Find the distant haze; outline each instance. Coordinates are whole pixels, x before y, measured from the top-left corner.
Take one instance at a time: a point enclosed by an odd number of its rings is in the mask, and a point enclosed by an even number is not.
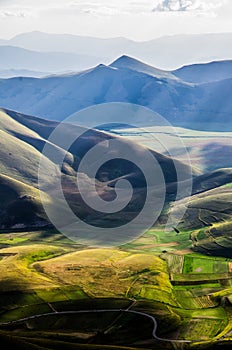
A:
[[[50,34],[39,32],[31,32],[16,36],[10,40],[0,40],[0,70],[9,70],[13,69],[39,71],[51,73],[77,71],[91,67],[101,63],[107,64],[124,54],[137,58],[158,68],[167,69],[174,69],[187,64],[202,63],[218,60],[232,59],[232,33],[224,33],[168,36],[144,42],[140,42],[122,38],[103,39],[90,37],[77,36],[66,34]]]
[[[0,20],[1,36],[4,38],[9,38],[20,33],[32,31],[36,30],[48,32],[93,36],[105,38],[120,37],[124,37],[136,40],[149,40],[167,35],[202,33],[214,32],[219,33],[232,31],[232,23],[231,18],[232,8],[232,4],[231,0],[136,0],[74,0],[70,1],[62,0],[42,0],[38,1],[24,0],[0,0]]]

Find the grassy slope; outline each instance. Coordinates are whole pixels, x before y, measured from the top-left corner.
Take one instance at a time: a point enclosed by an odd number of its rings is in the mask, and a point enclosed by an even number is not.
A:
[[[0,130],[2,134],[2,140],[0,170],[1,174],[28,184],[33,187],[37,187],[38,168],[42,147],[44,145],[45,139],[57,125],[57,123],[42,120],[37,118],[25,116],[15,112],[2,110],[0,113]],[[85,152],[100,140],[104,140],[112,136],[92,130],[80,139],[74,143],[71,150],[73,154],[68,154],[67,161],[64,166],[63,183],[64,190],[73,210],[81,211],[81,215],[90,217],[94,220],[102,220],[101,216],[89,215],[89,207],[86,207],[78,194],[75,180],[71,175],[75,175],[75,168],[78,162]],[[130,165],[126,165],[118,160],[114,160],[114,171],[112,171],[112,164],[107,164],[101,170],[98,175],[100,179],[109,180],[109,186],[104,186],[99,182],[99,189],[103,195],[109,200],[114,194],[113,187],[118,177],[125,177],[133,182],[134,188],[140,188],[144,186],[144,180],[140,173]],[[204,192],[212,188],[231,182],[231,169],[225,169],[220,171],[199,176],[194,178],[193,189],[195,193]],[[168,187],[168,195],[166,199],[174,198],[176,189],[176,176],[172,161],[167,157],[154,153],[160,164],[163,170]],[[45,159],[46,171],[43,175],[45,183],[52,183],[53,177],[57,175],[57,168],[49,159]],[[144,195],[142,191],[136,193],[128,210],[127,215],[132,216],[141,207]],[[3,189],[4,198],[11,197],[15,193],[11,186],[12,181],[9,181],[8,187]],[[75,134],[77,130],[67,125],[63,131],[65,136],[69,137]],[[133,144],[133,148],[138,157],[142,157],[144,150],[139,145]],[[183,173],[189,174],[189,168],[181,163],[178,163],[179,170]],[[106,218],[109,222],[116,220],[116,217],[110,215]],[[33,197],[34,188],[28,188],[28,195]],[[56,147],[57,152],[63,152],[61,148]],[[87,182],[88,178],[82,180]],[[125,143],[125,146],[127,141],[120,141]],[[74,162],[72,166],[72,159]]]
[[[58,235],[55,240],[52,239],[53,244],[36,244],[32,242],[42,237],[39,233],[25,234],[24,246],[20,241],[20,234],[5,234],[2,238],[0,243],[9,247],[0,249],[0,274],[2,278],[0,285],[1,300],[0,311],[1,322],[20,318],[39,313],[51,312],[54,308],[60,310],[99,308],[127,308],[131,303],[129,298],[135,295],[143,299],[152,301],[155,312],[162,321],[166,320],[166,329],[171,329],[179,317],[174,314],[170,317],[168,308],[163,306],[163,311],[159,314],[159,305],[155,306],[154,296],[157,289],[157,295],[155,299],[162,303],[175,304],[175,300],[172,300],[171,293],[172,288],[169,281],[165,262],[157,257],[144,254],[139,255],[117,250],[83,250],[79,252],[71,252],[77,248]],[[105,341],[111,343],[123,338],[122,343],[133,342],[134,334],[133,322],[138,325],[138,320],[130,321],[125,319],[125,321],[121,320],[113,332],[111,338]],[[31,343],[40,344],[50,344],[52,350],[54,345],[59,346],[67,346],[74,340],[61,334],[58,339],[66,342],[59,345],[56,339],[61,331],[54,330],[54,340],[50,343],[46,338],[40,342],[41,333],[35,335],[36,339]],[[140,328],[146,328],[140,335],[150,338],[151,329],[143,321]],[[126,322],[121,336],[114,334],[122,322]],[[96,321],[92,315],[90,319],[94,329],[99,328],[99,317]],[[32,336],[28,332],[23,335],[30,339],[21,339],[29,342]],[[146,291],[141,289],[145,281],[149,283]],[[59,266],[60,273],[50,271]],[[104,327],[108,328],[113,321],[109,321]],[[50,241],[51,236],[49,235],[43,239]],[[20,332],[17,339],[23,336]],[[78,335],[74,336],[77,343]],[[121,349],[122,344],[115,348]],[[87,330],[81,329],[82,333]],[[93,344],[88,347],[94,348]],[[162,290],[163,294],[158,292]],[[141,293],[145,294],[140,297]],[[50,334],[49,339],[53,336]]]
[[[1,137],[0,160],[1,158],[0,167],[0,173],[30,185],[36,185],[38,177],[38,168],[41,155],[40,151],[31,145],[27,140],[32,139],[39,141],[44,141],[36,133],[17,122],[3,111],[0,111],[0,129]],[[48,174],[55,172],[55,166],[47,158],[46,162],[46,166]],[[46,181],[49,181],[49,176],[47,176]]]
[[[178,213],[178,210],[187,204],[188,207],[185,215],[178,227],[180,231],[191,230],[191,238],[195,250],[202,252],[205,254],[211,254],[213,255],[231,257],[230,251],[232,246],[231,235],[231,229],[232,225],[231,218],[232,211],[231,196],[231,186],[221,186],[221,187],[198,194],[191,197],[180,200],[174,210],[171,209],[172,214]]]
[[[32,223],[36,221],[39,203],[38,195],[34,196],[38,185],[38,170],[41,154],[46,138],[57,125],[57,123],[39,119],[34,117],[28,117],[12,111],[0,110],[0,117],[1,148],[0,153],[0,174],[5,176],[4,180],[5,184],[1,185],[2,205],[4,220],[0,222],[1,227],[11,227],[16,224],[25,224],[25,215],[19,215],[13,219],[9,212],[17,212],[21,204],[20,198],[15,191],[13,182],[16,180],[22,183],[24,195],[32,198],[36,197],[34,201],[35,208],[29,216],[31,216],[28,221]],[[77,190],[75,175],[75,170],[86,151],[99,142],[113,137],[109,135],[91,129],[71,146],[70,153],[67,153],[62,169],[63,177],[62,187],[72,209],[84,217],[89,216],[93,220],[103,220],[101,216],[90,211],[89,207],[84,204]],[[108,181],[108,186],[99,182],[99,189],[102,195],[109,199],[114,197],[114,184],[117,179],[125,177],[132,181],[134,188],[138,189],[133,198],[131,204],[122,215],[132,217],[138,212],[143,204],[145,183],[144,178],[140,171],[133,166],[132,163],[126,163],[116,158],[112,171],[112,164],[105,164],[98,173],[99,180]],[[171,159],[155,152],[154,155],[161,165],[167,183],[173,183],[173,190],[175,193],[176,183],[176,174],[173,163]],[[57,165],[43,156],[45,162],[44,164],[45,170],[42,175],[43,182],[51,186],[58,174]],[[81,128],[65,125],[62,136],[56,143],[60,143],[64,139],[72,137],[76,138],[76,134]],[[131,146],[136,157],[143,157],[144,148],[134,142]],[[191,172],[189,167],[178,161],[178,167],[188,178]],[[118,214],[114,216],[109,215],[103,219],[109,222],[118,221]],[[64,210],[56,200],[52,201],[50,197],[50,203],[56,205],[56,211]],[[57,144],[52,146],[60,154],[64,155],[64,150]],[[121,140],[122,147],[128,147],[128,141]],[[83,179],[88,188],[88,176]],[[114,150],[112,150],[112,158],[117,157]],[[12,203],[11,199],[17,203],[13,203],[13,208],[8,208]],[[26,208],[28,203],[23,203]],[[8,184],[5,183],[8,176]],[[117,156],[121,158],[121,154]],[[23,184],[31,186],[27,187]],[[3,203],[6,203],[5,208]]]

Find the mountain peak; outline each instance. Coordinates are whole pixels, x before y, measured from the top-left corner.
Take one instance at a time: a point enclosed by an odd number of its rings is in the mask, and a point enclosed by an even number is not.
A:
[[[171,72],[159,69],[147,64],[132,57],[126,55],[122,55],[109,65],[111,67],[121,69],[127,69],[136,71],[142,73],[147,74],[160,79],[163,78],[173,79],[177,80],[177,76],[176,78]]]
[[[121,56],[111,63],[110,66],[118,68],[122,68],[124,65],[126,68],[126,65],[137,64],[135,65],[141,64],[145,64],[140,61],[130,56],[126,55],[123,55]]]

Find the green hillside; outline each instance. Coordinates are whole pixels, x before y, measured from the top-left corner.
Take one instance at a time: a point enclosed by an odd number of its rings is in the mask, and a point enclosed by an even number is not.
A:
[[[67,124],[63,126],[61,136],[55,140],[55,144],[50,143],[55,152],[55,156],[51,155],[50,160],[41,154],[47,138],[56,127],[58,123],[41,119],[2,109],[0,113],[0,131],[1,135],[0,148],[0,164],[2,205],[3,215],[0,222],[1,228],[8,228],[18,224],[26,226],[30,223],[36,226],[40,225],[37,217],[47,219],[41,207],[38,190],[38,169],[42,156],[44,172],[40,176],[40,180],[49,191],[48,201],[53,202],[55,208],[64,210],[54,196],[53,188],[60,175],[57,162],[57,158],[65,158],[61,167],[62,186],[64,194],[74,212],[79,213],[82,218],[88,217],[92,221],[105,221],[108,226],[111,222],[118,221],[118,215],[113,215],[104,216],[97,214],[83,202],[76,185],[76,172],[80,161],[88,150],[100,142],[114,138],[112,135],[94,130],[86,130],[80,127]],[[122,223],[127,215],[129,219],[135,217],[143,205],[146,194],[146,181],[140,169],[131,162],[121,159],[120,150],[111,149],[113,160],[105,163],[99,170],[97,174],[97,187],[102,196],[108,200],[113,199],[115,195],[114,187],[118,179],[126,179],[131,182],[135,192],[131,202],[122,217]],[[168,185],[172,185],[172,192],[171,197],[167,196],[166,201],[170,200],[176,192],[176,166],[186,179],[190,178],[192,170],[183,163],[177,161],[174,167],[173,159],[153,151],[154,156],[162,168],[165,180]],[[141,159],[146,152],[145,148],[136,143],[120,139],[116,137],[121,144],[121,149],[130,147],[135,157]],[[67,153],[63,148],[63,141],[72,137],[75,141]],[[87,188],[92,180],[84,173],[81,180]],[[13,219],[11,212],[19,212]],[[102,146],[102,156],[104,156],[104,146]],[[22,212],[27,211],[27,219]],[[81,132],[81,137],[76,137]],[[194,170],[194,175],[198,174]],[[158,191],[155,195],[159,196]]]
[[[71,241],[51,227],[42,206],[38,186],[38,168],[42,150],[47,138],[58,124],[11,111],[1,110],[0,115],[0,198],[0,340],[2,345],[20,350],[85,349],[201,349],[227,348],[232,342],[231,334],[232,316],[231,310],[232,298],[231,280],[232,266],[231,252],[232,206],[231,199],[232,168],[217,169],[203,174],[197,170],[197,163],[191,169],[180,161],[176,164],[185,177],[184,191],[193,170],[193,194],[186,198],[183,190],[182,197],[173,207],[177,186],[177,178],[173,160],[169,157],[153,151],[153,155],[158,161],[163,171],[167,189],[165,208],[157,223],[140,238],[116,248],[91,248]],[[145,196],[145,182],[142,173],[132,163],[121,160],[117,151],[111,150],[116,160],[104,164],[97,174],[96,187],[102,198],[110,201],[115,198],[115,185],[118,179],[130,179],[134,191],[131,203],[127,206],[122,215],[96,213],[84,203],[76,185],[76,174],[80,161],[88,150],[99,142],[109,140],[114,135],[89,129],[74,143],[66,154],[59,139],[51,145],[58,155],[66,156],[61,168],[62,189],[69,206],[84,219],[102,227],[121,223],[136,216],[142,207]],[[41,179],[53,190],[43,194],[44,199],[60,214],[60,219],[65,221],[66,211],[56,198],[54,182],[59,174],[56,160],[44,158],[46,168]],[[168,232],[164,229],[168,214],[177,215],[180,209],[187,206],[187,210],[180,224]],[[165,340],[155,340],[152,334],[152,324],[149,319],[133,314],[126,314],[127,309],[152,315],[158,322],[157,335]],[[122,148],[131,145],[136,157],[143,157],[145,150],[139,143],[120,139]],[[63,138],[73,137],[81,129],[77,126],[65,125]],[[82,174],[81,180],[88,190],[92,180],[87,174]],[[68,311],[81,311],[88,310],[88,317],[81,313],[74,316],[59,314]],[[98,309],[118,309],[113,312],[109,311],[96,315]],[[29,317],[33,317],[18,323],[2,324]],[[154,189],[154,198],[158,198],[160,189]],[[32,318],[41,314],[41,318]]]
[[[194,195],[190,198],[186,198],[179,201],[178,205],[171,211],[174,216],[177,214],[180,209],[187,205],[187,210],[184,217],[178,227],[181,232],[186,230],[191,231],[191,237],[194,249],[196,251],[202,252],[204,254],[209,254],[221,256],[231,257],[232,239],[231,240],[232,216],[232,201],[231,203],[232,190],[230,186],[223,186],[210,190],[200,194]]]

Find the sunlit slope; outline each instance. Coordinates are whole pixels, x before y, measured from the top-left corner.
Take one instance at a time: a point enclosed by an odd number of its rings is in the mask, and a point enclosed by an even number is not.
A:
[[[8,176],[30,185],[36,185],[38,181],[38,169],[41,156],[41,151],[45,142],[40,136],[28,128],[23,126],[12,118],[5,112],[2,110],[0,113],[0,132],[1,136],[0,141],[0,170],[1,174]],[[52,162],[45,158],[44,163],[45,161],[48,176],[46,180],[49,181],[49,177],[57,173],[56,167]],[[40,143],[41,147],[38,146]]]
[[[190,230],[194,250],[204,253],[231,257],[232,240],[231,236],[232,222],[232,192],[231,187],[228,185],[213,189],[205,192],[179,201],[178,205],[171,211],[174,217],[183,206],[189,205],[184,217],[178,227],[180,231]]]
[[[41,204],[40,194],[38,188],[38,171],[41,158],[42,157],[46,171],[41,174],[41,180],[51,185],[54,178],[58,173],[57,165],[47,158],[42,155],[41,152],[46,141],[35,132],[29,128],[16,121],[8,114],[4,110],[0,110],[0,117],[0,187],[1,201],[0,205],[1,209],[0,228],[9,228],[20,223],[20,227],[34,225],[46,225],[47,219]],[[56,146],[57,152],[64,152]],[[49,202],[52,199],[47,198]]]
[[[121,147],[117,150],[108,150],[112,155],[112,159],[116,159],[114,162],[115,168],[107,164],[98,174],[99,179],[101,177],[101,173],[107,172],[107,179],[112,180],[116,178],[116,172],[121,176],[135,173],[135,169],[132,165],[127,167],[123,175],[123,168],[125,168],[125,164],[117,160],[117,158],[122,158],[123,154],[119,151],[124,147],[130,146],[134,153],[134,157],[142,158],[146,149],[137,142],[120,139],[116,136],[103,132],[92,129],[86,129],[77,125],[62,124],[61,135],[57,134],[60,137],[52,138],[52,140],[58,148],[56,151],[62,152],[63,139],[69,138],[74,141],[71,146],[65,160],[69,165],[72,161],[74,168],[78,166],[78,162],[84,157],[85,153],[98,143],[112,139],[116,139],[120,141]],[[27,142],[40,151],[42,148],[39,141],[44,143],[59,124],[58,122],[51,121],[31,116],[24,115],[16,112],[3,109],[3,112],[9,116],[13,121],[18,123],[23,128],[29,129],[32,135],[37,135],[37,137],[18,133],[19,134],[13,134],[18,138],[24,138]],[[193,173],[194,177],[200,173],[195,168],[191,169],[190,166],[180,161],[176,161],[174,166],[172,158],[155,151],[151,151],[151,152],[161,166],[167,183],[175,182],[176,178],[176,171],[175,166],[179,169],[185,178],[189,178]],[[104,143],[102,146],[102,154],[104,157]]]

